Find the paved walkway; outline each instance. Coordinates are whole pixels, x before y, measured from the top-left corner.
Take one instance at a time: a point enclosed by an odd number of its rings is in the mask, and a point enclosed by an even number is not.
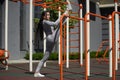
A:
[[[59,80],[60,75],[59,72],[59,66],[57,61],[50,61],[48,62],[47,63],[47,67],[42,68],[41,72],[43,73],[41,74],[45,74],[46,77],[42,78],[34,78],[33,76],[34,72],[30,72],[29,71],[29,64],[28,62],[22,63],[11,63],[9,64],[9,68],[8,70],[4,70],[4,66],[0,64],[0,80]],[[91,74],[89,78],[88,76],[89,80],[111,80],[113,79],[109,77],[109,64],[105,62],[101,63],[99,63],[95,60],[91,60]],[[85,80],[85,70],[83,65],[81,68],[78,62],[70,62],[70,68],[66,68],[64,63],[64,80]],[[119,80],[120,78],[120,69],[119,70],[116,71],[116,80]],[[33,65],[33,71],[35,71],[36,65],[37,67],[38,62],[34,62]],[[119,63],[119,69],[120,67],[120,65]]]

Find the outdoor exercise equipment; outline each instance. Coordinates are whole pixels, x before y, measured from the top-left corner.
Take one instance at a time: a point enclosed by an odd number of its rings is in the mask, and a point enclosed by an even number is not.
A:
[[[30,0],[30,2],[26,0],[20,0],[20,1],[26,4],[30,4],[30,31],[29,35],[30,33],[29,38],[30,38],[29,41],[30,39],[29,44],[30,45],[29,49],[30,57],[29,55],[30,62],[29,67],[30,65],[29,69],[30,67],[30,72],[31,72],[33,67],[32,62],[32,51],[33,53],[32,49],[33,45],[32,47],[32,24],[33,26],[32,19],[32,9],[33,5],[36,6],[40,6],[44,8],[45,10],[45,8],[49,8],[57,10],[63,12],[63,10],[59,9],[58,8],[53,6],[49,6],[49,4],[53,4],[53,2],[45,2],[45,1],[42,3],[37,3],[43,1],[41,0]],[[67,4],[67,2],[63,2],[59,0],[54,0],[54,4],[59,2],[59,3],[63,4]],[[19,1],[19,0],[15,0],[15,1]]]
[[[63,59],[62,54],[63,56],[62,52],[63,50],[62,46],[63,47],[62,35],[63,31],[62,22],[63,17],[65,17],[65,16],[73,19],[80,20],[85,20],[82,18],[80,18],[72,16],[67,15],[63,14],[65,15],[61,15],[60,22],[60,80],[63,80]]]
[[[108,20],[109,20],[109,18],[96,14],[92,13],[88,12],[90,13],[86,13],[85,17],[84,28],[85,44],[85,74],[86,72],[85,77],[86,75],[85,79],[88,80],[88,76],[90,76],[90,60],[89,47],[90,44],[88,40],[89,40],[90,36],[88,33],[87,35],[88,31],[88,30],[90,30],[89,27],[90,29],[90,25],[86,24],[91,21],[90,20],[89,21],[88,16],[93,16],[101,18]]]
[[[104,50],[104,52],[100,58],[99,55],[99,54],[102,49],[104,45],[105,44],[110,42],[107,40],[106,40],[101,42],[99,47],[96,53],[96,60],[99,62],[104,61],[108,62],[108,58],[107,60],[106,55],[107,54],[109,50],[109,46],[106,46]],[[98,57],[99,57],[99,58],[98,59]],[[101,57],[102,57],[102,58],[101,59]]]
[[[119,16],[118,18],[120,18],[120,12],[116,11],[115,10],[112,14],[112,39],[113,37],[112,42],[112,63],[113,61],[112,67],[113,71],[112,72],[113,76],[112,77],[113,80],[117,80],[116,79],[115,75],[116,77],[116,71],[115,70],[117,69],[118,63],[118,54],[116,50],[116,47],[118,51],[118,47],[115,46],[118,45],[114,42],[116,42],[115,39],[116,41],[115,36],[118,34],[115,34],[115,30],[114,30],[117,26],[115,22],[116,21],[114,20],[118,17],[114,18],[117,13]],[[114,24],[115,23],[115,26]],[[117,38],[117,40],[118,40],[118,39]]]
[[[8,51],[8,0],[5,0],[5,50]],[[6,52],[5,55],[5,57],[8,57],[8,52]],[[6,69],[7,71],[8,67],[6,64]],[[6,58],[6,60],[7,60],[7,59]]]
[[[118,59],[118,39],[119,41],[118,37],[119,31],[118,31],[119,26],[117,25],[119,25],[120,11],[119,13],[117,9],[118,3],[117,5],[118,1],[119,0],[114,0],[115,6],[115,10],[112,14],[112,16],[107,17],[92,13],[91,14],[89,9],[90,5],[90,1],[88,0],[86,0],[86,14],[84,19],[80,17],[80,18],[72,16],[66,15],[62,15],[60,19],[61,23],[60,21],[60,80],[63,80],[63,64],[62,49],[63,45],[62,38],[63,40],[62,35],[62,20],[64,16],[74,19],[78,20],[82,21],[81,20],[85,22],[84,25],[85,44],[85,80],[88,80],[88,76],[90,76],[90,16],[93,16],[108,20],[109,22],[109,50],[111,50],[109,54],[109,60],[110,58],[109,63],[110,67],[109,65],[110,73],[111,78],[112,76],[112,80],[116,80],[116,72],[118,65],[117,66],[118,62],[117,63]],[[51,8],[51,6],[48,6],[51,2],[40,4],[36,2],[40,2],[43,0],[30,0],[29,2],[26,0],[12,0],[15,1],[21,1],[26,4],[30,4],[30,33],[29,38],[30,36],[29,42],[30,46],[29,50],[30,56],[30,71],[32,71],[32,24],[33,26],[32,22],[33,18],[32,20],[32,11],[33,5],[38,6],[42,6],[44,8]],[[5,49],[7,52],[8,48],[8,0],[6,0],[5,3]],[[66,2],[62,2],[59,0],[54,0],[54,2],[60,2],[62,4],[66,4]],[[62,12],[62,10],[55,7],[52,7],[52,8]],[[7,57],[7,53],[6,51],[5,57]]]
[[[118,70],[118,64],[119,52],[118,48],[119,44],[118,46],[119,35],[119,31],[120,33],[119,28],[119,15],[117,14],[115,14],[115,45],[116,43],[115,48],[115,50],[116,54],[115,52],[116,56],[116,62],[115,60],[116,64],[116,68],[114,69]],[[114,0],[114,4],[115,6],[114,5],[115,9],[116,13],[118,10],[118,0]]]
[[[90,56],[89,52],[90,46],[89,48],[90,44],[89,39],[90,41],[89,37],[90,39],[89,30],[90,32],[89,26],[90,28],[89,23],[89,15],[95,15],[90,13],[89,14],[89,9],[87,13],[86,12],[85,21],[85,28],[84,26],[85,30],[85,36],[86,34],[85,40],[85,44],[86,48],[85,46],[85,51],[86,59],[85,57],[86,63],[85,62],[86,66],[86,78],[84,79],[88,80],[88,78],[90,71],[89,72],[90,68],[89,70],[90,64],[90,59],[89,61]],[[115,33],[114,28],[115,30],[114,25],[114,20],[115,12],[113,12],[112,15],[112,22],[110,26],[110,28],[112,24],[112,28],[110,32],[112,32],[112,43],[111,43],[112,45],[111,49],[112,47],[112,58],[111,59],[113,60],[110,60],[110,63],[112,63],[112,79],[115,80],[115,74],[116,76],[115,70],[117,63],[117,59],[116,55],[117,57],[117,52],[115,50],[117,46],[115,48]],[[114,0],[115,4],[116,4],[117,4],[118,0]],[[88,3],[86,6],[88,5],[89,7],[89,0],[86,0]],[[116,22],[118,25],[117,19]],[[109,19],[107,18],[103,17],[106,19]],[[118,18],[117,16],[115,19]],[[116,6],[118,5],[114,5]],[[117,38],[116,40],[118,40]]]
[[[78,58],[80,59],[75,60],[73,61],[78,61],[79,62],[80,62],[81,67],[83,64],[83,33],[82,35],[83,31],[83,22],[84,21],[80,20],[81,21],[74,19],[79,24],[71,26],[69,24],[69,20],[70,20],[68,16],[67,20],[68,18],[67,23],[65,28],[64,26],[64,49],[65,47],[64,52],[64,62],[66,62],[66,67],[69,68],[69,62],[74,60],[72,60],[69,60],[70,52],[70,49],[77,49],[77,52],[75,53],[78,53]],[[74,14],[74,17],[78,17],[82,18],[82,7],[83,9],[82,4],[79,5],[72,2],[71,1],[71,5],[73,5],[79,7],[78,11],[76,12],[71,12],[70,16],[73,16]],[[70,35],[77,36],[77,37],[73,39],[73,38],[70,37]],[[75,42],[76,44],[77,45],[73,45],[72,42]],[[78,31],[74,31],[75,29]],[[71,31],[72,29],[73,31]]]
[[[115,80],[115,75],[116,75],[115,71],[116,63],[115,58],[116,60],[115,49],[116,49],[115,46],[115,33],[114,28],[115,30],[114,25],[114,17],[115,13],[113,13],[111,18],[110,18],[96,14],[92,13],[89,12],[89,9],[85,16],[85,24],[84,22],[85,28],[84,26],[85,30],[84,32],[85,36],[85,56],[86,54],[85,61],[85,68],[86,66],[85,71],[85,80],[88,80],[88,76],[90,75],[90,56],[89,51],[90,47],[89,49],[90,43],[89,42],[90,38],[89,40],[90,37],[89,32],[90,31],[89,26],[90,28],[89,21],[89,17],[90,15],[94,16],[108,20],[109,20],[110,25],[109,23],[110,29],[110,41],[109,39],[110,43],[110,51],[111,49],[113,50],[109,52],[113,54],[110,54],[110,59],[109,57],[110,61],[109,59],[110,63],[110,76],[112,72],[112,79]],[[61,38],[60,42],[61,40],[61,54],[60,52],[61,56],[61,64],[60,62],[61,66],[60,65],[61,78],[59,79],[63,80],[63,73],[62,72],[63,68],[62,63],[63,65],[62,60],[62,36],[59,38]],[[62,26],[59,28],[61,28],[60,31],[62,34]],[[62,23],[61,21],[60,25],[62,25]],[[63,17],[64,16],[60,17],[63,18]],[[115,12],[118,13],[120,12]],[[88,3],[87,5],[89,5]],[[62,22],[62,18],[61,20]]]

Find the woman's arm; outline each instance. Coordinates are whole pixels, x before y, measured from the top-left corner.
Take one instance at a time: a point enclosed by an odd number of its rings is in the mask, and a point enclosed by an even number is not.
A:
[[[59,25],[60,21],[60,16],[55,22],[47,20],[43,20],[43,24],[45,24],[51,26],[55,26]],[[68,4],[67,5],[67,10],[62,14],[68,14],[69,11],[72,10],[71,4],[70,4],[69,0],[67,0]],[[64,17],[63,19],[63,23],[66,22],[66,18],[68,17]]]
[[[43,24],[49,26],[57,26],[59,23],[60,21],[59,17],[55,22],[47,20],[43,20]]]

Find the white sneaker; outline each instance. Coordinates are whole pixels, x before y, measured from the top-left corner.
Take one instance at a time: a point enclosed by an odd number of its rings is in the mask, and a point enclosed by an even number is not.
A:
[[[34,73],[34,77],[44,77],[46,76],[39,73]]]

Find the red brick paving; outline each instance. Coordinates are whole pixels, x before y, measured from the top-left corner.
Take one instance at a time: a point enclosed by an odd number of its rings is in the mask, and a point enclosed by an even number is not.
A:
[[[29,63],[19,64],[9,64],[9,69],[7,71],[2,69],[0,71],[0,80],[59,80],[60,75],[59,72],[59,66],[57,62],[58,61],[55,61],[51,62],[47,62],[47,67],[43,68],[45,67],[42,68],[41,72],[47,76],[43,78],[34,78],[33,76],[34,72],[29,72]],[[89,80],[110,80],[113,79],[109,77],[109,64],[107,63],[98,63],[97,61],[93,60],[91,60],[91,74],[89,78],[88,76]],[[64,66],[64,80],[85,80],[84,75],[85,77],[85,72],[84,68],[85,70],[84,66],[82,67],[81,68],[78,62],[70,62],[70,68],[67,69],[65,66],[65,63]],[[116,71],[116,80],[119,80],[120,78],[120,69]],[[34,63],[33,66],[33,71],[34,71],[38,63]],[[2,68],[3,66],[0,63],[0,65]],[[120,64],[119,65],[120,67]]]

